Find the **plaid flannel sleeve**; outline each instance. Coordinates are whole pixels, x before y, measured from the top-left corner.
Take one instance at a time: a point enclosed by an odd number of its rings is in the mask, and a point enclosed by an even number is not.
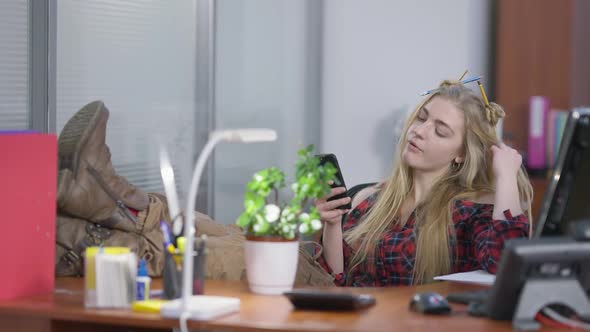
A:
[[[496,273],[504,245],[505,241],[513,238],[528,237],[529,231],[529,222],[527,217],[523,213],[514,217],[509,209],[503,212],[505,219],[501,220],[493,220],[491,210],[482,211],[479,215],[474,216],[475,219],[472,238],[472,242],[474,246],[476,258],[483,269],[491,273]]]
[[[347,277],[349,274],[349,264],[355,250],[344,240],[342,241],[344,264],[343,273],[335,274],[325,259],[323,255],[315,255],[319,256],[318,262],[324,270],[331,274],[335,279],[334,283],[339,286],[347,286]],[[353,228],[356,227],[364,214],[366,214],[375,202],[377,197],[377,193],[374,193],[361,202],[344,217],[342,227],[344,232]],[[323,246],[322,238],[321,237],[320,242]]]
[[[346,286],[346,279],[348,267],[348,262],[353,252],[351,246],[347,242],[343,240],[342,242],[344,259],[344,272],[336,274],[333,271],[326,260],[323,254],[319,255],[318,256],[317,260],[321,267],[327,272],[334,277],[334,284],[338,286]],[[318,254],[320,249],[316,249],[316,255]],[[322,238],[319,243],[323,245]]]

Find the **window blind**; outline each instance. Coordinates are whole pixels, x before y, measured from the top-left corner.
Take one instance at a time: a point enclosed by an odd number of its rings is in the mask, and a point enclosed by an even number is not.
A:
[[[182,199],[188,187],[194,159],[197,133],[195,132],[196,112],[195,92],[196,36],[195,1],[135,0],[126,1],[112,0],[61,0],[57,3],[56,112],[58,133],[71,116],[84,105],[94,100],[102,100],[110,111],[107,133],[107,143],[111,149],[113,165],[119,174],[128,178],[130,182],[149,192],[163,192],[159,168],[158,150],[160,142],[167,146],[175,169],[178,189]]]
[[[29,18],[29,1],[21,0],[2,0],[0,4],[0,48],[0,130],[14,130],[27,129],[29,125],[30,106],[29,101],[29,43],[30,39]]]

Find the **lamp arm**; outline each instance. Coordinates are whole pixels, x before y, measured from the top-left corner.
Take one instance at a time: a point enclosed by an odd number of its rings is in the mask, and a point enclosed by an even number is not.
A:
[[[225,138],[220,135],[212,135],[200,154],[195,167],[189,190],[184,228],[184,236],[186,240],[185,249],[183,256],[182,300],[182,311],[186,311],[189,305],[189,300],[192,295],[193,289],[193,259],[192,255],[194,248],[194,236],[196,231],[194,226],[195,220],[195,206],[200,178],[209,156],[213,150],[216,144]]]

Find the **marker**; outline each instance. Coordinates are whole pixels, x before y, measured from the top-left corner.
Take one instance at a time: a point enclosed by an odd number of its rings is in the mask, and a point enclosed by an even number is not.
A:
[[[171,254],[176,254],[177,252],[177,251],[173,244],[171,243],[167,245],[166,248]]]
[[[167,248],[169,244],[172,244],[172,240],[170,227],[166,221],[162,220],[160,222],[160,227],[163,234],[164,240],[164,247]]]
[[[176,239],[177,243],[177,246],[180,253],[184,253],[185,249],[186,240],[185,237],[181,236]]]

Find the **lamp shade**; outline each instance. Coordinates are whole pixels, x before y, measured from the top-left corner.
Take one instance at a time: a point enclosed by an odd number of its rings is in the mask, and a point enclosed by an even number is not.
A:
[[[226,130],[216,131],[211,134],[211,139],[218,137],[225,141],[236,142],[250,143],[259,142],[264,142],[275,141],[277,137],[276,131],[269,129],[255,129],[242,129]]]

